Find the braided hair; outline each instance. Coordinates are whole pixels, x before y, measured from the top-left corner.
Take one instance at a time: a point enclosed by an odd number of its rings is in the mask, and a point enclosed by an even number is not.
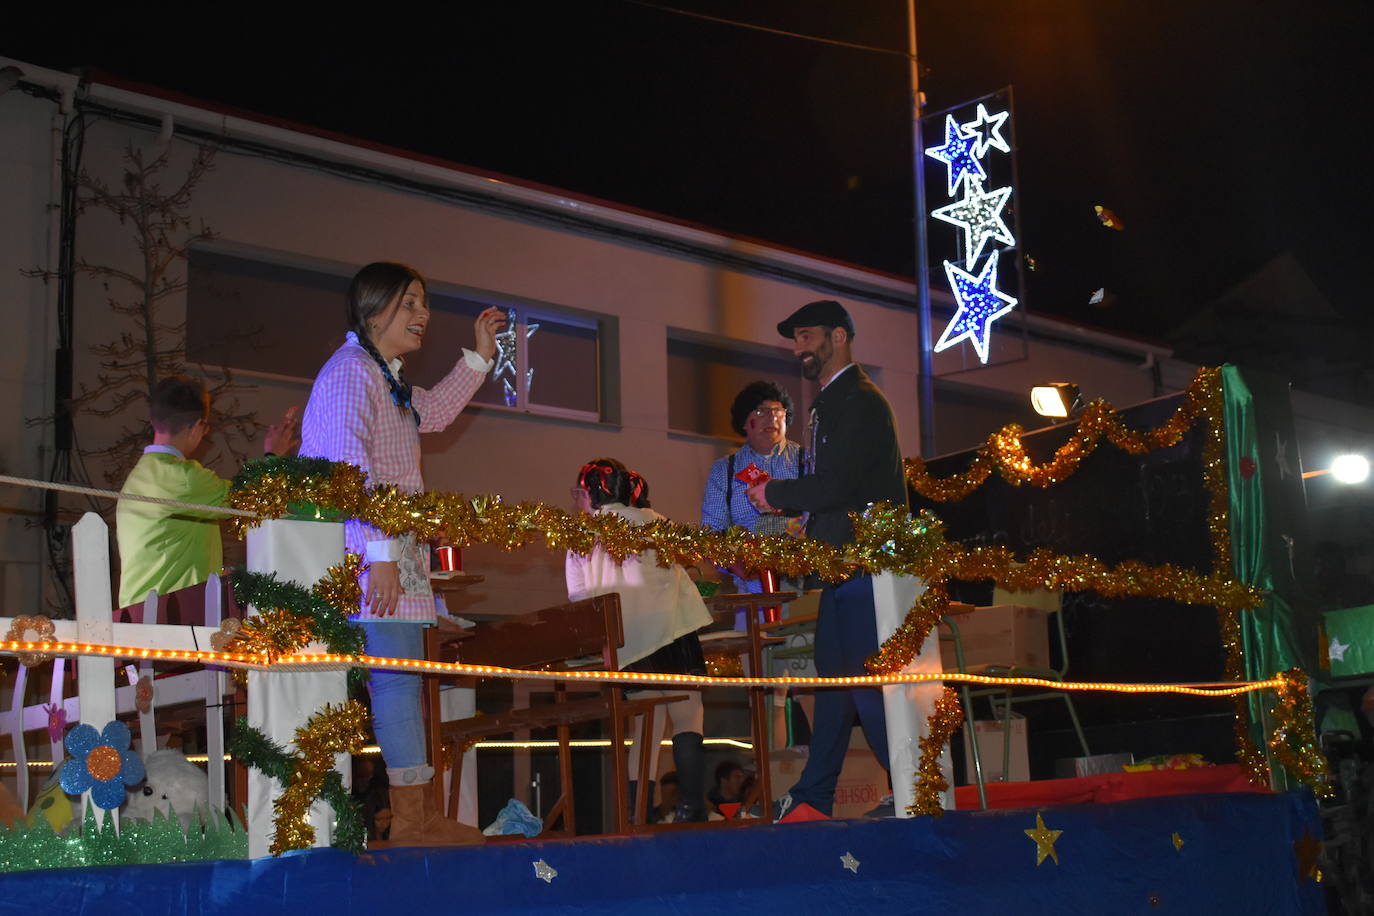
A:
[[[393,402],[403,411],[409,410],[418,426],[421,419],[412,401],[412,387],[400,369],[394,375],[387,362],[380,354],[371,338],[367,320],[382,314],[402,296],[412,282],[418,282],[425,289],[425,281],[417,271],[407,265],[391,262],[374,262],[362,268],[352,279],[347,297],[347,317],[350,329],[354,332],[359,343],[375,361],[389,387]]]

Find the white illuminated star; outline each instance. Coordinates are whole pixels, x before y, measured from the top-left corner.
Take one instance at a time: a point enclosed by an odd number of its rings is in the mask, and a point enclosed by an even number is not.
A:
[[[967,339],[972,343],[980,361],[985,364],[988,359],[991,327],[994,321],[1011,311],[1017,304],[1018,300],[996,289],[999,253],[994,251],[986,261],[982,270],[976,277],[945,260],[944,265],[949,283],[959,307],[932,350],[939,352]]]
[[[842,864],[845,869],[850,870],[853,874],[857,875],[860,863],[848,850],[844,855],[840,857]]]
[[[532,863],[536,876],[547,883],[551,884],[554,878],[558,877],[558,872],[554,869],[543,859],[539,859]]]
[[[1333,637],[1328,648],[1328,652],[1329,656],[1332,661],[1344,661],[1344,655],[1346,651],[1351,645],[1340,643],[1339,638]]]
[[[491,376],[493,380],[502,379],[505,392],[505,399],[507,406],[516,406],[517,396],[513,382],[519,378],[516,365],[518,356],[516,335],[519,327],[524,327],[526,341],[541,327],[538,322],[527,321],[522,326],[518,321],[516,309],[510,309],[508,313],[507,329],[495,335],[497,349]],[[532,380],[532,368],[528,374]],[[509,380],[504,377],[509,375]]]
[[[959,227],[964,231],[964,246],[966,262],[971,266],[978,260],[986,243],[991,240],[1014,246],[1015,240],[1003,219],[1001,214],[1012,194],[1012,187],[1006,187],[985,193],[980,182],[970,178],[967,183],[964,197],[959,201],[931,211],[931,216]]]
[[[991,146],[1005,153],[1010,153],[1009,143],[1001,136],[1001,130],[1011,112],[1005,111],[992,115],[988,113],[984,104],[979,103],[977,107],[977,115],[974,120],[961,124],[961,129],[965,135],[974,140],[974,153],[980,160]]]

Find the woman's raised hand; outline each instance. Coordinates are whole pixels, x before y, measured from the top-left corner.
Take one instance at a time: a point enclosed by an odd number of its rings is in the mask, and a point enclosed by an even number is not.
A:
[[[496,336],[504,327],[506,323],[506,314],[502,309],[493,306],[486,309],[478,316],[474,323],[475,345],[475,351],[484,359],[491,360],[496,355]]]

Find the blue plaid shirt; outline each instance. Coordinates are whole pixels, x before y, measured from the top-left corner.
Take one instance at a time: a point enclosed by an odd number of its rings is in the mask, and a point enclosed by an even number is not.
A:
[[[711,466],[702,500],[701,524],[715,530],[724,530],[734,524],[756,533],[764,516],[755,509],[746,496],[746,485],[728,474],[729,455],[715,461]],[[769,454],[760,454],[746,443],[736,452],[733,471],[737,474],[753,464],[776,479],[793,479],[799,476],[800,445],[785,440]],[[757,580],[736,580],[735,585],[742,592],[758,592],[761,586]]]

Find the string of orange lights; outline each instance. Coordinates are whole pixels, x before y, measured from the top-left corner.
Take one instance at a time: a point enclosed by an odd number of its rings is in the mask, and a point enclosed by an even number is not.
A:
[[[0,655],[35,651],[72,657],[100,657],[191,662],[251,670],[339,670],[361,667],[377,670],[405,670],[429,674],[465,677],[571,681],[575,682],[704,687],[834,687],[877,686],[931,682],[955,682],[1004,687],[1041,687],[1068,691],[1175,694],[1211,698],[1224,698],[1261,690],[1280,688],[1284,682],[1278,677],[1261,681],[1170,684],[1091,682],[1070,682],[1028,677],[1004,677],[950,672],[932,673],[897,673],[842,677],[726,677],[590,670],[558,671],[523,669],[422,660],[307,653],[280,656],[273,660],[261,655],[205,650],[158,649],[88,643],[0,640]]]

